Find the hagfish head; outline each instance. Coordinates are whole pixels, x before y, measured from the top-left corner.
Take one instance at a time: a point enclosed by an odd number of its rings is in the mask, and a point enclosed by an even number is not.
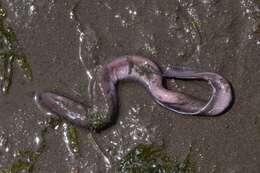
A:
[[[88,114],[87,113],[83,105],[68,98],[67,97],[50,92],[44,92],[42,93],[37,93],[34,98],[35,102],[39,109],[49,115],[54,114],[66,119],[70,121],[75,124],[85,127],[89,125],[86,114]]]

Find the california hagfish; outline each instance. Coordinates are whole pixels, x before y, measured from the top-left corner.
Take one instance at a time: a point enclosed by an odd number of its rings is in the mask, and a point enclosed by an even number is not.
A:
[[[231,87],[228,81],[218,74],[209,72],[198,72],[185,68],[167,68],[163,73],[155,63],[148,59],[140,56],[123,56],[117,58],[111,62],[97,68],[96,75],[95,84],[92,91],[94,94],[91,104],[86,106],[67,97],[53,92],[40,92],[35,95],[35,100],[38,107],[42,110],[55,114],[81,126],[97,130],[102,129],[110,125],[118,111],[118,105],[116,87],[117,82],[121,80],[128,80],[135,81],[143,85],[148,91],[154,100],[163,107],[180,114],[187,115],[215,116],[224,112],[230,104],[232,100],[232,94]],[[206,101],[178,92],[166,89],[162,86],[162,78],[194,79],[192,80],[207,80],[212,89],[212,96]]]

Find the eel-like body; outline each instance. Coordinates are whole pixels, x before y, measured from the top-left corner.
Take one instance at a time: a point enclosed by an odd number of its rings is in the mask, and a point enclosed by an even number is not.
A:
[[[162,72],[156,64],[150,60],[146,58],[138,56],[122,56],[103,66],[99,66],[96,72],[96,77],[93,89],[93,98],[90,105],[86,106],[62,95],[52,92],[43,92],[37,93],[35,97],[36,103],[40,109],[56,114],[78,125],[89,128],[96,129],[101,129],[109,125],[118,111],[118,107],[116,85],[120,80],[128,80],[135,81],[143,85],[148,91],[155,101],[164,107],[172,111],[185,115],[192,115],[213,116],[218,115],[224,112],[230,104],[232,100],[232,94],[231,87],[228,81],[221,76],[215,73],[205,72],[197,72],[184,68],[169,68]],[[196,98],[185,94],[167,89],[162,86],[162,78],[175,78],[184,79],[207,80],[212,89],[212,94],[209,100],[205,101]]]

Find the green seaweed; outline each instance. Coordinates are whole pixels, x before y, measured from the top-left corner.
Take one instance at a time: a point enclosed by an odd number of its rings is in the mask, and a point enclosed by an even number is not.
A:
[[[0,169],[0,173],[11,173],[26,172],[30,173],[34,171],[33,170],[35,164],[38,160],[43,151],[41,147],[40,146],[40,150],[35,151],[29,150],[24,150],[18,151],[17,156],[18,154],[16,161],[15,160],[12,164],[1,170]]]
[[[71,124],[68,124],[68,126],[65,130],[68,140],[68,144],[71,149],[72,152],[78,157],[80,154],[80,145],[77,133],[77,130],[75,126]],[[48,127],[52,128],[50,129],[55,129],[62,124],[63,120],[60,118],[50,118],[46,121],[48,122]]]
[[[150,145],[140,144],[135,148],[128,153],[122,160],[119,167],[118,172],[121,173],[195,173],[195,170],[194,165],[191,159],[191,149],[189,152],[187,156],[184,161],[175,161],[170,157],[166,154],[161,146]]]
[[[196,172],[195,163],[196,162],[192,161],[191,155],[192,147],[190,147],[189,151],[186,157],[183,162],[177,161],[177,162],[174,169],[174,173],[194,173]]]
[[[11,84],[12,82],[13,69],[13,65],[14,57],[12,54],[6,54],[2,56],[4,57],[3,61],[3,65],[2,82],[1,87],[3,92],[8,92]]]
[[[48,133],[49,129],[54,129],[54,125],[58,125],[61,121],[57,119],[53,118],[51,118],[47,120],[47,124],[45,128],[44,127],[40,134],[41,138],[42,139],[41,144],[39,147],[36,151],[30,150],[21,150],[17,152],[17,157],[14,161],[14,162],[4,168],[0,169],[0,173],[17,173],[21,172],[32,173],[34,169],[34,167],[36,163],[37,162],[44,151],[46,151],[47,146],[46,141],[46,137]]]
[[[90,119],[91,125],[91,130],[98,131],[102,129],[106,126],[106,122],[103,120],[107,119],[105,117],[107,116],[106,113],[100,112],[91,112],[93,113],[89,113],[89,116],[91,120]]]
[[[50,129],[55,129],[57,127],[61,125],[62,121],[62,119],[60,118],[56,118],[50,117],[50,119],[49,117],[47,121],[48,127],[52,128]]]
[[[136,72],[140,74],[141,76],[145,76],[149,78],[154,74],[157,73],[149,64],[143,64],[139,65],[135,65],[131,68],[134,68]]]
[[[191,23],[193,29],[198,33],[199,39],[200,44],[202,44],[202,40],[201,31],[200,31],[198,22],[195,20],[194,19]]]
[[[68,132],[68,142],[72,150],[73,154],[76,154],[74,155],[79,156],[80,150],[80,146],[78,138],[77,131],[76,127],[70,124],[69,125],[68,130],[67,134]]]
[[[26,55],[19,50],[16,35],[12,28],[6,25],[5,20],[6,16],[6,12],[1,3],[0,1],[0,40],[1,44],[0,51],[0,60],[1,58],[0,65],[1,91],[4,93],[8,93],[12,83],[13,73],[13,62],[16,62],[24,74],[24,75],[28,80],[32,80],[32,72],[30,64],[28,62]]]
[[[32,78],[32,72],[31,67],[28,61],[26,56],[23,54],[19,55],[18,57],[18,54],[16,58],[17,58],[16,60],[18,65],[22,70],[24,74],[25,78],[29,79],[27,80],[32,80],[33,76]]]
[[[0,173],[17,173],[21,171],[23,171],[24,173],[25,169],[28,173],[30,169],[31,164],[30,166],[30,163],[26,162],[27,161],[18,160],[18,161],[14,163],[10,166],[9,167],[2,170],[0,170]]]
[[[105,127],[105,123],[101,120],[103,119],[97,118],[93,121],[92,125],[93,129],[91,130],[96,130],[97,131],[104,128]]]
[[[68,124],[68,126],[65,130],[67,136],[68,142],[69,147],[70,147],[73,154],[78,157],[80,154],[80,145],[77,133],[77,130],[75,126],[71,124]],[[50,129],[55,129],[62,124],[63,120],[60,118],[50,118],[46,121],[48,122],[48,127],[52,128]]]
[[[0,5],[0,20],[6,17],[6,12],[3,8],[1,4]]]

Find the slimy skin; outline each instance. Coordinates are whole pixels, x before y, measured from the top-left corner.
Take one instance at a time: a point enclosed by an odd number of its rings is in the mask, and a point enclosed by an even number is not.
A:
[[[85,106],[67,97],[51,92],[36,93],[35,99],[37,106],[42,110],[56,114],[78,125],[96,130],[101,129],[110,125],[115,115],[118,111],[118,107],[116,87],[117,83],[122,80],[131,80],[139,83],[145,87],[156,102],[162,106],[172,111],[185,115],[217,116],[225,111],[230,104],[232,99],[232,93],[230,83],[221,76],[215,73],[205,72],[196,72],[188,69],[180,68],[168,68],[163,74],[155,63],[146,58],[138,56],[123,56],[116,59],[110,63],[99,67],[96,73],[96,79],[92,88],[94,94],[91,101],[91,105]],[[173,78],[199,80],[207,80],[212,89],[212,94],[209,100],[205,101],[196,98],[185,94],[167,89],[162,86],[162,78]]]

